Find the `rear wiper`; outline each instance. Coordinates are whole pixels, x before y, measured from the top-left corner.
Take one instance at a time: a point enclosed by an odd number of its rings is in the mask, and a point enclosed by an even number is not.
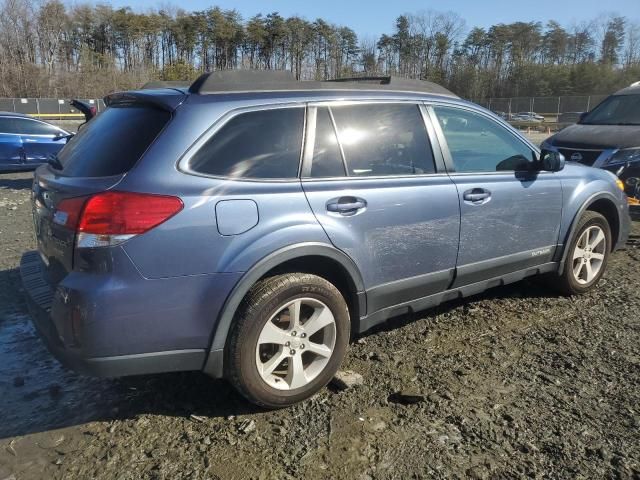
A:
[[[63,169],[63,165],[62,164],[56,155],[49,155],[47,159],[47,163],[55,169],[57,170],[61,170]]]

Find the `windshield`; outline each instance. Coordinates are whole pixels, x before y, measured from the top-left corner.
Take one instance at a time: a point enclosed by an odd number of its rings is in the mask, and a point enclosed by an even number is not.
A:
[[[76,177],[96,177],[118,175],[129,171],[157,136],[170,118],[170,112],[142,106],[130,106],[122,107],[116,106],[109,108],[86,124],[67,144],[57,155],[57,160],[62,165],[62,175]]]
[[[626,95],[611,96],[606,99],[584,117],[580,124],[595,125],[640,125],[640,94]]]

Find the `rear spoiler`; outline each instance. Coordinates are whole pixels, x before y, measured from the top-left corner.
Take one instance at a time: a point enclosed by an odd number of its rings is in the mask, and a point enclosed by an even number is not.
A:
[[[131,105],[144,105],[172,112],[181,104],[183,103],[187,96],[186,92],[176,89],[162,89],[160,90],[128,91],[124,92],[117,92],[104,97],[104,102],[107,107],[118,105],[122,106]]]

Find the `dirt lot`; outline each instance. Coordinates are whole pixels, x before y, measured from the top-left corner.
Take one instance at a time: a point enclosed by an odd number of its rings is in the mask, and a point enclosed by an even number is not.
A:
[[[561,298],[538,283],[523,282],[417,315],[395,319],[354,343],[342,368],[362,374],[365,383],[342,392],[330,387],[302,405],[275,412],[260,411],[245,402],[224,383],[195,373],[150,376],[120,380],[90,379],[65,371],[50,357],[29,324],[16,268],[22,252],[34,246],[29,207],[30,174],[0,175],[0,479],[139,479],[349,478],[362,479],[409,478],[640,478],[640,223],[634,224],[634,235],[627,249],[616,253],[597,292],[577,298]],[[396,394],[401,391],[409,396],[404,400]]]

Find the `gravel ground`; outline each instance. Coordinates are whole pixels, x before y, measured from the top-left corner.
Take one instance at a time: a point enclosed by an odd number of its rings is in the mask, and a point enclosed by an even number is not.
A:
[[[353,343],[342,368],[362,374],[363,383],[345,390],[329,387],[309,401],[285,410],[266,413],[246,403],[225,384],[196,373],[161,375],[115,380],[84,378],[64,370],[49,355],[30,327],[16,268],[23,251],[34,247],[29,206],[29,174],[0,175],[0,479],[78,479],[95,478],[140,479],[348,478],[365,479],[406,478],[640,478],[640,238],[640,223],[636,222],[628,249],[614,253],[609,270],[596,292],[576,298],[561,298],[538,282],[521,282],[410,317],[400,317]]]

